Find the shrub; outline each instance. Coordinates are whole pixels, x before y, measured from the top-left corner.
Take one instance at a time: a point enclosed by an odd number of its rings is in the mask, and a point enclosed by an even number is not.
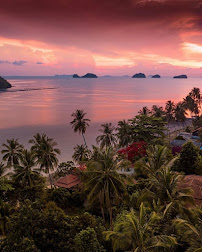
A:
[[[177,171],[181,172],[181,171],[185,173],[186,175],[191,174],[199,174],[201,173],[200,168],[201,157],[200,156],[200,150],[190,141],[186,143],[185,143],[182,148],[176,169]]]

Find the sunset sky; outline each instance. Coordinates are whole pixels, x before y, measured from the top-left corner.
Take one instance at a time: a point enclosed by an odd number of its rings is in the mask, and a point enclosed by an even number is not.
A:
[[[8,0],[1,1],[0,12],[0,75],[6,76],[11,75],[44,75],[67,74],[93,72],[99,75],[132,75],[138,72],[143,72],[147,75],[158,73],[165,76],[172,76],[176,74],[185,74],[198,77],[202,77],[202,0],[76,0]]]

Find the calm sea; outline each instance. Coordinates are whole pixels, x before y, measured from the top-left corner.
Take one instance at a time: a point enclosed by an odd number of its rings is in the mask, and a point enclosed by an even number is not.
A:
[[[63,78],[43,77],[27,78],[19,77],[17,78],[7,78],[14,87],[5,92],[0,92],[0,146],[8,139],[15,138],[19,138],[19,141],[27,147],[30,147],[27,143],[36,132],[45,133],[49,136],[54,138],[58,143],[58,147],[62,150],[60,161],[65,161],[70,160],[73,153],[74,145],[83,143],[82,138],[79,134],[75,134],[70,126],[71,114],[77,109],[82,109],[87,112],[87,116],[91,121],[90,126],[87,130],[86,135],[87,145],[95,144],[95,139],[99,132],[99,128],[102,123],[112,122],[115,126],[118,120],[132,118],[144,106],[151,108],[153,104],[164,106],[167,100],[172,100],[177,102],[183,99],[190,91],[194,87],[202,88],[202,78],[176,79],[169,78],[153,79],[149,78],[145,79],[136,79],[120,77],[101,77],[97,79],[83,79]]]

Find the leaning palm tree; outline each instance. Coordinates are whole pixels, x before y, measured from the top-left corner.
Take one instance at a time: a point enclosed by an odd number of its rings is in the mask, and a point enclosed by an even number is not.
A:
[[[177,122],[184,122],[186,120],[186,116],[187,114],[185,104],[182,102],[180,102],[176,104],[174,112],[175,118]]]
[[[90,161],[87,166],[87,171],[84,172],[84,178],[86,181],[85,188],[88,194],[88,200],[90,204],[94,204],[98,201],[99,203],[104,223],[105,221],[105,210],[106,208],[110,216],[110,223],[112,226],[112,218],[113,220],[112,213],[113,205],[118,205],[121,201],[122,198],[125,191],[125,186],[122,177],[117,173],[118,165],[118,161],[115,157],[115,154],[112,148],[101,149],[97,148],[97,152],[95,161],[93,160]]]
[[[127,146],[128,148],[128,146],[132,141],[132,134],[131,130],[132,131],[130,126],[129,123],[124,120],[123,121],[119,121],[118,123],[118,127],[115,129],[118,131],[117,136],[119,140],[119,147],[123,147]]]
[[[102,134],[103,135],[99,135],[96,139],[96,142],[101,145],[99,146],[102,148],[106,147],[106,148],[111,146],[115,146],[117,138],[116,140],[116,134],[114,133],[115,129],[115,127],[111,125],[113,124],[111,123],[106,123],[101,125],[102,128],[99,130]]]
[[[10,139],[12,140],[7,140],[7,144],[3,144],[3,148],[4,147],[6,148],[1,151],[1,152],[3,155],[3,161],[6,161],[7,163],[7,167],[14,167],[14,166],[19,164],[19,161],[22,155],[23,145],[19,144],[18,139]]]
[[[33,187],[35,177],[38,175],[39,175],[39,173],[36,167],[36,159],[35,154],[33,151],[23,150],[22,155],[21,161],[20,162],[15,168],[15,172],[13,175],[13,179],[24,187],[25,186],[27,186],[31,188]]]
[[[170,236],[164,235],[155,235],[155,225],[159,222],[160,218],[154,211],[150,214],[147,213],[143,203],[141,203],[139,212],[135,212],[132,208],[129,212],[122,213],[117,219],[115,223],[113,231],[109,231],[105,232],[107,240],[111,240],[113,247],[113,251],[119,251],[117,250],[125,251],[144,252],[151,251],[170,251],[178,244],[175,238]]]
[[[87,150],[86,146],[82,145],[77,145],[74,149],[74,153],[72,157],[74,161],[78,162],[78,163],[83,161],[87,161],[89,159],[89,155],[90,153],[88,149]]]
[[[71,124],[73,129],[74,129],[74,132],[79,132],[79,134],[81,133],[85,144],[87,148],[87,146],[86,141],[84,135],[88,126],[89,126],[88,122],[90,122],[90,119],[85,118],[86,112],[85,114],[83,110],[76,110],[76,112],[72,113],[72,115],[71,116],[75,119],[69,123]]]
[[[168,122],[172,122],[174,119],[174,112],[175,106],[174,102],[173,102],[169,100],[170,101],[167,101],[165,108],[166,117]]]
[[[54,147],[58,144],[53,140],[54,139],[47,137],[44,133],[43,135],[37,134],[36,134],[33,139],[29,141],[29,142],[33,144],[31,148],[31,150],[33,150],[35,154],[34,154],[36,159],[36,163],[40,166],[40,170],[44,172],[49,175],[50,183],[52,187],[53,182],[50,173],[50,171],[54,171],[54,169],[57,165],[58,164],[58,160],[57,155],[60,154],[60,150]]]

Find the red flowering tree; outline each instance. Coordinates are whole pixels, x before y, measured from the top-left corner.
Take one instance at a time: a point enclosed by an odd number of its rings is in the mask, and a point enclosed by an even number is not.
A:
[[[118,153],[123,156],[127,159],[133,163],[134,162],[138,159],[146,155],[146,149],[147,143],[143,141],[138,141],[140,142],[135,142],[126,148],[124,149],[119,150]]]

